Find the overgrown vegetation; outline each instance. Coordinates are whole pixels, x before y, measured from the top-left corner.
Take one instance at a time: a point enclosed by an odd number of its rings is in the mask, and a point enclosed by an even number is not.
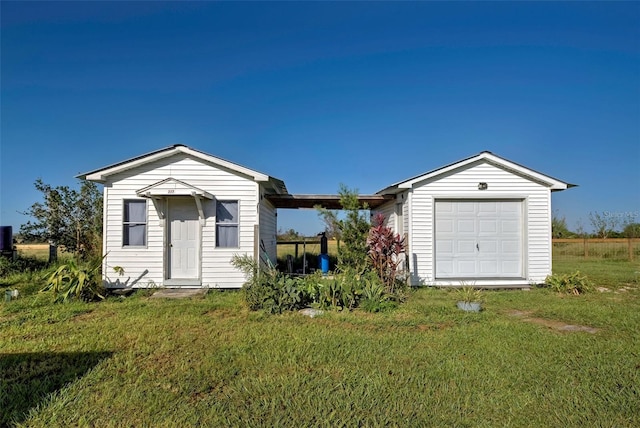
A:
[[[106,293],[102,285],[102,277],[101,272],[102,258],[92,262],[83,262],[79,264],[72,259],[56,268],[53,272],[47,275],[45,287],[40,291],[43,293],[52,293],[54,297],[54,302],[59,303],[67,302],[73,299],[79,300],[87,302],[97,300],[103,300]]]
[[[404,240],[383,224],[385,219],[382,215],[377,216],[372,227],[365,212],[367,207],[360,204],[357,193],[342,185],[339,192],[341,204],[345,212],[345,218],[339,221],[336,213],[326,210],[319,210],[325,219],[336,227],[333,234],[337,234],[343,239],[338,249],[338,257],[337,268],[331,277],[324,277],[318,272],[314,275],[303,277],[290,277],[272,268],[259,269],[257,264],[251,257],[235,255],[232,264],[244,273],[247,280],[244,286],[244,296],[248,307],[253,310],[265,310],[270,313],[280,313],[284,311],[297,309],[311,305],[323,309],[351,310],[360,306],[369,312],[378,312],[393,308],[405,298],[407,287],[404,276],[400,274],[400,267],[403,260]]]

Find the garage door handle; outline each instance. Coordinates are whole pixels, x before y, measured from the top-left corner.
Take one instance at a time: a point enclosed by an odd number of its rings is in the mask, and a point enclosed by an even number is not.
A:
[[[476,247],[479,252],[479,245],[477,242]]]

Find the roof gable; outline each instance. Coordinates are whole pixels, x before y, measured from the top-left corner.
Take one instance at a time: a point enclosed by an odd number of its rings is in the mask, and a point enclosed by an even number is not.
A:
[[[575,186],[521,165],[498,156],[488,151],[484,151],[476,155],[462,160],[428,172],[394,184],[376,193],[381,195],[398,193],[403,190],[412,188],[416,185],[427,180],[433,180],[480,163],[487,163],[499,168],[540,184],[548,188],[553,191],[562,190]]]
[[[137,195],[146,197],[163,196],[199,196],[208,199],[213,199],[213,196],[209,193],[203,190],[171,177],[168,178],[136,191]]]
[[[103,182],[107,181],[108,177],[161,159],[173,156],[177,154],[186,154],[207,163],[218,166],[239,174],[247,176],[257,182],[265,183],[269,183],[276,194],[287,194],[287,190],[283,181],[265,174],[191,148],[184,145],[178,144],[108,166],[79,175],[76,177],[90,181]]]

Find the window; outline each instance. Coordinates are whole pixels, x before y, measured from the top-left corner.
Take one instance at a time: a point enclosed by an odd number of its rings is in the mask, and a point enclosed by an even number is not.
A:
[[[218,201],[216,207],[216,246],[222,248],[239,248],[239,240],[238,233],[239,229],[238,214],[238,201]]]
[[[147,217],[146,200],[124,200],[123,227],[123,246],[146,246],[146,241]]]

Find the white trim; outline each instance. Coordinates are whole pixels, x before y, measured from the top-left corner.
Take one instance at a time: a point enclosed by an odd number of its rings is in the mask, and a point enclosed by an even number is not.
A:
[[[87,174],[85,178],[88,180],[101,182],[106,181],[107,177],[139,166],[181,153],[189,155],[202,160],[222,167],[229,170],[246,175],[257,181],[269,181],[269,176],[239,165],[214,156],[203,153],[192,149],[186,146],[177,145],[160,151],[113,166],[104,168]]]
[[[497,167],[502,168],[522,177],[538,182],[552,190],[564,190],[573,185],[569,184],[502,158],[495,155],[489,152],[483,152],[477,155],[432,171],[426,173],[401,182],[396,183],[376,193],[383,194],[396,193],[403,189],[409,189],[421,182],[426,180],[435,178],[462,168],[472,164],[484,161]]]
[[[136,191],[136,194],[140,197],[152,198],[161,197],[184,196],[197,196],[208,199],[214,199],[213,195],[205,191],[180,180],[170,177]]]

